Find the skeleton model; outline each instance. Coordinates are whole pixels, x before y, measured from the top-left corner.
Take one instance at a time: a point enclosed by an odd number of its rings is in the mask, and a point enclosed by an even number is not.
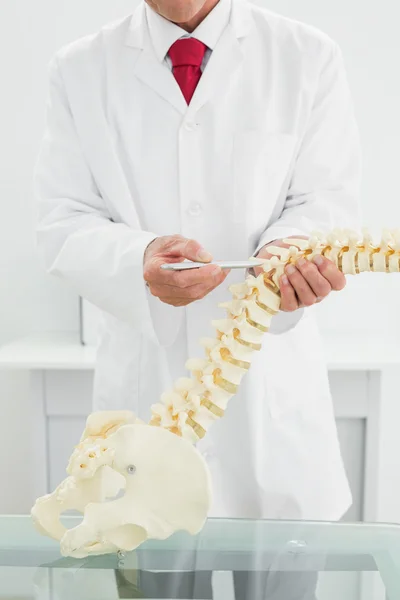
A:
[[[40,532],[60,541],[62,555],[84,557],[90,554],[101,554],[132,550],[148,539],[165,539],[177,530],[185,530],[192,534],[198,533],[204,525],[211,503],[211,483],[207,465],[194,444],[204,436],[212,423],[223,416],[229,401],[235,395],[242,378],[250,368],[253,353],[261,349],[262,338],[280,307],[279,279],[286,265],[304,257],[310,261],[317,253],[334,262],[345,275],[366,272],[400,272],[400,232],[385,231],[378,246],[372,244],[371,236],[366,232],[361,240],[356,233],[336,230],[327,236],[315,234],[308,239],[284,239],[289,248],[269,247],[272,258],[265,261],[260,276],[248,275],[243,283],[230,286],[233,299],[221,305],[227,312],[226,318],[212,322],[217,332],[216,338],[201,340],[206,355],[205,359],[188,359],[186,366],[193,376],[179,379],[171,391],[163,394],[160,402],[152,407],[152,417],[149,425],[143,423],[130,412],[102,412],[92,414],[88,419],[86,429],[70,460],[67,470],[69,476],[53,493],[38,499],[32,510],[33,519]],[[71,508],[84,514],[82,523],[68,531],[60,522],[60,515]]]

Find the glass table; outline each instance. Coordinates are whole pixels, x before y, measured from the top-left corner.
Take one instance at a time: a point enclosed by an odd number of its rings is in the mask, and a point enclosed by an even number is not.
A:
[[[209,520],[202,532],[196,538],[180,532],[164,542],[150,541],[133,553],[74,559],[60,557],[58,543],[36,533],[29,517],[0,517],[0,600],[112,600],[137,598],[221,600],[400,600],[400,526],[380,524],[343,524],[304,522],[225,520]],[[78,518],[68,517],[63,519],[69,528],[79,523]]]

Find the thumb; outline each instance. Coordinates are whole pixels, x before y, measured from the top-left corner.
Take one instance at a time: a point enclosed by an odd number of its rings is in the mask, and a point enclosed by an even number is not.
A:
[[[192,239],[187,239],[183,238],[176,241],[170,249],[170,253],[192,261],[199,262],[210,262],[212,259],[212,255],[203,248],[200,243]]]

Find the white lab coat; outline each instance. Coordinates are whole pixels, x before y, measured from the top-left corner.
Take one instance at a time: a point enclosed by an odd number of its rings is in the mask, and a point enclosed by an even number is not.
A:
[[[132,409],[143,418],[150,417],[150,407],[179,375],[186,375],[184,359],[203,355],[198,339],[214,333],[210,321],[223,315],[218,302],[229,298],[228,283],[244,278],[245,272],[232,272],[225,284],[204,299],[180,309],[163,304],[150,294],[143,281],[142,265],[144,249],[158,235],[179,233],[200,241],[217,259],[244,259],[267,241],[315,229],[354,225],[357,218],[357,199],[360,173],[359,144],[349,91],[339,49],[327,36],[310,27],[238,0],[234,0],[231,21],[214,50],[188,108],[170,70],[156,58],[148,36],[143,9],[59,51],[51,63],[47,128],[35,173],[35,187],[39,205],[38,243],[48,271],[64,278],[78,293],[105,311],[95,381],[94,409]],[[352,501],[339,450],[328,382],[317,330],[309,311],[275,316],[273,335],[266,335],[264,349],[257,354],[237,396],[231,400],[226,416],[215,424],[199,446],[213,471],[215,493],[212,515],[278,518],[339,519]]]

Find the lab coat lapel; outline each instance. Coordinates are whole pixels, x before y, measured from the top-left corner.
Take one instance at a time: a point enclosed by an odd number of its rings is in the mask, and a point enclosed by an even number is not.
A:
[[[240,0],[233,0],[231,21],[225,29],[212,53],[208,63],[192,98],[188,109],[187,118],[189,119],[210,100],[218,99],[226,94],[228,88],[235,80],[235,75],[243,63],[244,54],[241,41],[249,32],[251,27],[251,21],[248,6]]]
[[[159,62],[154,52],[151,47],[147,47],[141,53],[136,63],[134,73],[141,80],[150,87],[165,100],[175,107],[180,113],[184,114],[188,108],[179,86],[171,72],[165,64]]]
[[[144,83],[151,88],[162,98],[173,106],[180,114],[185,114],[187,109],[187,105],[179,86],[170,70],[165,64],[160,62],[155,54],[148,31],[144,6],[143,2],[133,15],[126,40],[126,45],[132,48],[140,48],[140,52],[133,69],[133,74]]]
[[[206,67],[202,75],[188,107],[187,119],[189,119],[209,101],[218,101],[218,98],[224,96],[229,86],[234,80],[234,75],[241,65],[243,59],[243,55],[237,39],[233,34],[229,25],[224,31],[217,45],[213,51]]]

